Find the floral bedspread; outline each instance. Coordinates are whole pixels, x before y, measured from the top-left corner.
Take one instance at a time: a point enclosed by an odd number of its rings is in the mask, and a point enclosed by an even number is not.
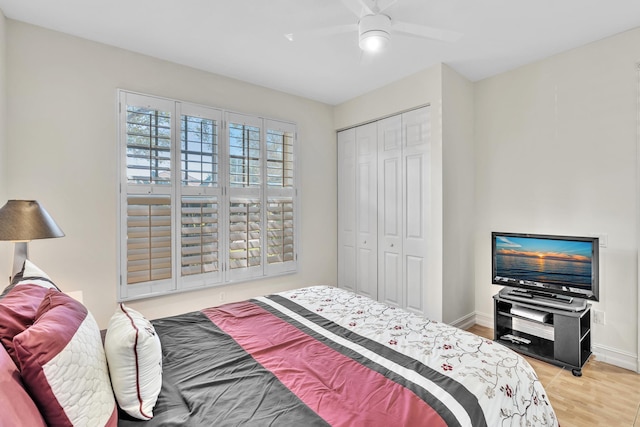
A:
[[[436,374],[451,381],[441,381],[437,384],[426,383],[431,393],[443,396],[443,401],[448,401],[447,396],[456,394],[456,388],[463,388],[474,396],[485,418],[484,424],[488,426],[557,426],[558,422],[545,391],[535,372],[525,359],[511,350],[497,343],[443,323],[430,320],[404,310],[390,307],[386,305],[341,289],[325,286],[315,286],[276,294],[314,313],[333,322],[358,336],[373,340],[392,350],[402,353],[430,368]],[[461,410],[454,410],[460,425],[480,425]]]

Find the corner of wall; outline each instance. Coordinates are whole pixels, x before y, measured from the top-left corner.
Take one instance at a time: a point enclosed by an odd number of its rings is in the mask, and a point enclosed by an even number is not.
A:
[[[442,64],[442,142],[443,218],[443,320],[447,322],[469,315],[475,311],[474,248],[475,175],[474,132],[475,117],[473,84],[446,64]]]

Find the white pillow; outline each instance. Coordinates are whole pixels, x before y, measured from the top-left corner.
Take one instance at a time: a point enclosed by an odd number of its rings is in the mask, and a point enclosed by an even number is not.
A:
[[[25,284],[35,284],[45,288],[59,289],[47,274],[37,266],[27,259],[24,262],[23,268],[20,275],[15,275],[13,282],[14,286]]]
[[[39,277],[51,280],[49,276],[42,270],[37,266],[30,261],[31,260],[26,259],[24,263],[23,270],[23,278]]]
[[[160,341],[151,323],[138,312],[121,304],[110,320],[105,338],[105,349],[113,390],[117,401],[121,409],[131,416],[143,420],[151,419],[153,415],[153,410],[162,386],[162,354]]]

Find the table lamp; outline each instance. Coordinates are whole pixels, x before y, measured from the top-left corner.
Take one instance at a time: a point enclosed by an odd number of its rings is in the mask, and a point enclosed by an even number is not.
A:
[[[45,209],[36,200],[9,200],[0,210],[0,240],[5,241],[13,241],[15,245],[11,277],[15,276],[22,268],[23,263],[28,257],[28,242],[35,239],[39,239],[63,237],[64,233],[58,226]]]

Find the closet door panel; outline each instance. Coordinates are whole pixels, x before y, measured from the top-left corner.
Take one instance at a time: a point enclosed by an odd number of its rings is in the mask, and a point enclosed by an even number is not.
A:
[[[399,285],[402,275],[402,257],[397,253],[383,250],[381,257],[383,258],[379,265],[379,286],[381,293],[380,300],[392,306],[401,307],[403,306],[402,301],[403,297],[401,288]]]
[[[410,255],[405,257],[406,262],[405,266],[406,276],[406,285],[405,283],[406,299],[407,302],[405,306],[406,309],[420,314],[424,314],[422,305],[423,297],[423,289],[425,285],[425,268],[424,268],[426,261],[423,257],[415,257]]]
[[[369,297],[373,299],[377,299],[377,275],[375,259],[376,259],[376,255],[375,251],[361,247],[358,249],[357,260],[356,283],[356,292]]]
[[[379,219],[379,247],[378,266],[379,288],[381,292],[380,300],[391,305],[399,307],[403,306],[403,295],[401,291],[402,275],[402,226],[401,159],[397,157],[384,159],[380,170],[379,207],[382,214]]]
[[[338,132],[338,252],[338,286],[352,291],[356,291],[356,162],[356,144],[355,129]]]
[[[379,241],[378,258],[379,300],[393,306],[402,307],[404,303],[404,295],[402,291],[403,274],[402,259],[402,236],[403,232],[402,221],[402,125],[400,115],[378,121],[378,210],[381,214],[378,221]]]
[[[406,188],[405,192],[406,196],[406,228],[406,238],[422,240],[425,238],[424,231],[424,223],[423,219],[426,213],[424,211],[425,205],[423,200],[424,194],[423,195],[424,165],[424,155],[405,156],[405,164]]]
[[[425,107],[407,112],[402,115],[403,125],[403,130],[405,142],[405,148],[410,150],[413,148],[420,150],[424,150],[429,140],[430,132],[430,128],[429,107]]]
[[[356,243],[357,256],[356,269],[356,291],[377,300],[378,296],[377,265],[378,227],[377,205],[378,203],[377,190],[377,123],[371,123],[355,128],[357,165],[356,178],[356,192],[355,199],[357,204]]]
[[[403,254],[404,292],[406,296],[406,308],[419,313],[424,313],[423,300],[423,290],[426,286],[427,244],[428,192],[429,185],[428,164],[428,140],[430,132],[429,126],[428,107],[402,114],[403,136],[404,140],[403,153],[403,202],[404,209],[403,224]]]

